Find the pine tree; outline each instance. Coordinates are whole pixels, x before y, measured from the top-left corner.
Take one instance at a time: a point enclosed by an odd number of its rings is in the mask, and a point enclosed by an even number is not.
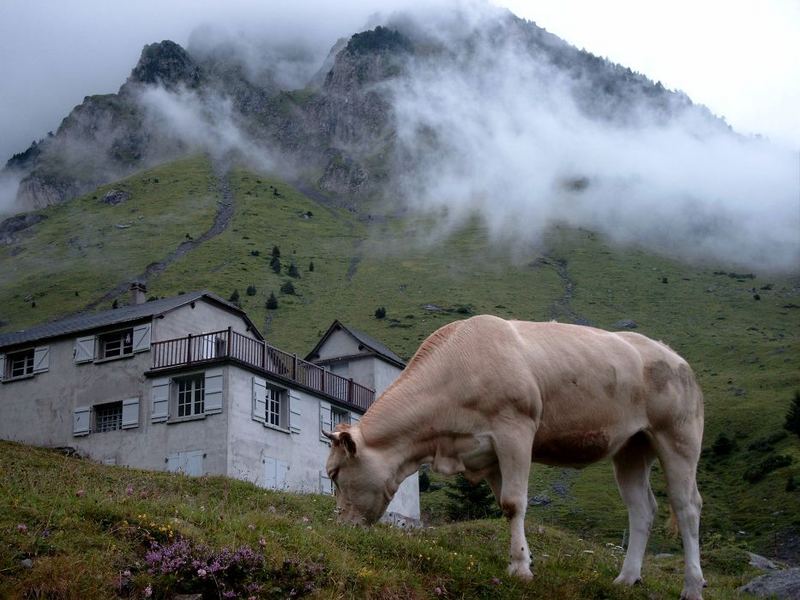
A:
[[[288,275],[291,277],[298,278],[300,277],[300,273],[297,267],[294,262],[292,262],[288,270]]]
[[[451,520],[467,520],[494,517],[499,516],[500,512],[492,491],[485,480],[473,486],[463,475],[458,475],[454,481],[448,482],[445,493],[449,500],[447,511]]]
[[[794,398],[791,404],[788,412],[786,416],[786,420],[784,426],[785,429],[800,436],[800,391],[795,391]]]
[[[281,254],[281,253],[277,245],[274,245],[272,251],[272,257],[275,258],[280,258]]]
[[[314,263],[312,260],[309,264],[308,270],[309,272],[313,272],[314,270]]]
[[[374,315],[376,319],[381,319],[385,318],[386,314],[386,310],[385,307],[378,307],[375,311]]]
[[[270,262],[270,265],[272,269],[276,274],[280,274],[282,266],[280,260],[277,256],[273,256]]]
[[[281,285],[280,290],[280,292],[286,294],[290,295],[294,295],[295,294],[295,290],[294,286],[291,281],[286,281],[285,283]]]
[[[269,297],[266,302],[266,308],[272,310],[277,309],[278,307],[278,301],[276,297],[275,296],[274,292],[271,292]]]
[[[233,303],[238,304],[240,299],[240,295],[239,294],[238,289],[235,289],[229,298],[229,301]]]

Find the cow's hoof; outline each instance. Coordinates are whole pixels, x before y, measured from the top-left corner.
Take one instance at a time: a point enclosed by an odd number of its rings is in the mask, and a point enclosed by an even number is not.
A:
[[[614,580],[614,584],[621,585],[632,586],[640,583],[643,581],[639,575],[630,575],[622,573]]]
[[[511,563],[508,568],[507,572],[511,576],[517,577],[524,580],[530,580],[534,577],[528,565],[524,563]]]

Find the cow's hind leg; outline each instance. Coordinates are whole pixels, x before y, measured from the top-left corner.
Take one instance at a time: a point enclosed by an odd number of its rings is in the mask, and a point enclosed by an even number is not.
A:
[[[655,455],[651,443],[644,433],[639,433],[631,438],[618,452],[613,459],[615,477],[623,500],[628,510],[629,524],[629,543],[620,575],[615,579],[615,583],[631,585],[641,580],[641,567],[650,531],[657,505],[650,484],[650,471]]]
[[[499,504],[509,522],[511,533],[509,574],[528,580],[533,576],[530,568],[531,558],[525,534],[524,523],[527,506],[527,498],[528,484],[531,465],[531,450],[533,442],[533,432],[519,428],[518,430],[505,432],[503,436],[495,438],[494,443],[500,471],[499,486]],[[494,488],[498,482],[495,477]]]
[[[669,432],[655,433],[654,438],[657,452],[665,472],[671,505],[676,517],[683,542],[685,563],[684,587],[680,598],[686,600],[702,600],[702,589],[705,585],[700,563],[699,538],[699,527],[702,502],[696,483],[696,473],[700,452],[702,429],[698,428],[700,433],[694,432],[686,426]]]

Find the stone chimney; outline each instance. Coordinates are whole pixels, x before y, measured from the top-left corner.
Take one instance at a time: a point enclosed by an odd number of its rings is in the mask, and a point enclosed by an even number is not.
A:
[[[133,282],[130,286],[130,304],[135,305],[142,304],[146,302],[146,285],[141,282]]]

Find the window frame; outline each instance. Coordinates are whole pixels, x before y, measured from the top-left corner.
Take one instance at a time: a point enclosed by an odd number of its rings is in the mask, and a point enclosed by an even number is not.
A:
[[[174,406],[175,407],[173,420],[178,421],[205,418],[205,373],[201,372],[173,378],[171,381],[171,388],[174,388],[173,396]],[[188,408],[188,413],[181,414],[182,407]],[[189,396],[188,402],[183,401],[182,396]],[[190,384],[190,388],[181,388],[187,384]]]
[[[290,432],[289,425],[289,389],[273,385],[267,382],[266,387],[265,410],[265,418],[264,425],[269,428],[284,432]],[[278,422],[277,424],[273,422],[273,416],[277,416]],[[273,411],[273,404],[277,404],[278,410]]]
[[[91,410],[92,412],[92,421],[91,433],[105,433],[115,431],[121,431],[123,428],[123,401],[116,401],[93,405]],[[101,412],[114,410],[114,412],[108,420],[104,423],[102,429],[100,422],[106,416]],[[106,422],[111,422],[112,426],[108,427]]]
[[[342,409],[335,405],[331,404],[331,418],[332,430],[334,430],[338,424],[343,424],[352,425],[352,415],[350,411]]]
[[[35,356],[35,347],[31,347],[25,349],[12,352],[5,354],[4,365],[3,381],[8,381],[33,377],[35,374],[34,368]],[[23,368],[24,373],[14,375],[14,364],[15,358],[20,359],[24,361]]]
[[[99,334],[96,335],[97,352],[98,356],[93,362],[100,362],[125,358],[134,356],[134,327],[129,327]],[[107,344],[112,341],[119,341],[119,353],[111,355],[107,354]],[[129,342],[125,342],[125,335],[129,335]]]

